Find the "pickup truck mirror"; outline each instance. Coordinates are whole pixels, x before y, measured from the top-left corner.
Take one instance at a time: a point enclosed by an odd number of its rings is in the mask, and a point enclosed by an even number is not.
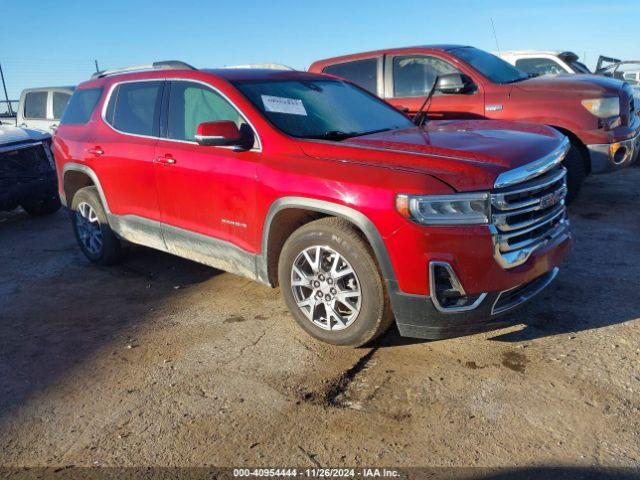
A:
[[[253,144],[253,140],[252,135],[247,134],[247,129],[240,130],[233,121],[214,121],[212,122],[204,122],[199,124],[196,131],[195,139],[199,145],[206,146],[227,146],[238,147],[239,149],[246,150],[250,149]]]
[[[436,89],[437,92],[445,94],[463,94],[470,93],[476,90],[476,85],[470,77],[461,73],[451,73],[449,74],[444,74],[439,76],[437,80]]]

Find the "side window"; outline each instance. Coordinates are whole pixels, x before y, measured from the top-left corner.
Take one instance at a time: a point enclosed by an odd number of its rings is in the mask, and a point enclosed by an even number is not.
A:
[[[152,136],[158,136],[158,121],[161,101],[163,81],[142,81],[123,83],[118,85],[111,95],[106,114],[106,121],[116,129],[122,132],[139,135]]]
[[[197,127],[201,122],[220,121],[226,120],[235,122],[239,129],[245,121],[236,109],[220,95],[206,86],[190,82],[174,81],[170,85],[168,109],[167,138],[178,140],[195,141],[195,135]]]
[[[323,69],[323,73],[334,75],[347,79],[374,94],[377,94],[377,67],[378,61],[375,57],[371,59],[367,59],[327,66]]]
[[[56,120],[61,118],[64,112],[66,106],[71,96],[69,93],[61,92],[53,92],[53,116]]]
[[[76,89],[68,102],[67,108],[65,108],[60,121],[60,125],[67,124],[84,124],[88,122],[101,96],[103,89],[101,88],[90,88],[86,89]]]
[[[526,73],[538,76],[542,75],[566,73],[566,71],[557,63],[551,59],[543,58],[524,58],[516,60],[515,65],[516,67]]]
[[[46,109],[48,92],[44,91],[40,92],[29,92],[25,94],[24,117],[28,119],[46,119]]]
[[[426,95],[433,86],[437,76],[445,74],[458,73],[459,71],[449,63],[435,57],[425,56],[398,56],[393,58],[393,97],[416,97]]]

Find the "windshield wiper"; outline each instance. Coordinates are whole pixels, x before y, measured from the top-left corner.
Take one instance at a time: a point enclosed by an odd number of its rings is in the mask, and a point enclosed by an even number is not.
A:
[[[332,140],[337,141],[344,140],[350,138],[378,133],[386,131],[391,130],[391,128],[384,128],[382,129],[363,132],[352,132],[348,133],[338,130],[331,130],[319,135],[315,135],[305,136],[305,138],[316,139]]]

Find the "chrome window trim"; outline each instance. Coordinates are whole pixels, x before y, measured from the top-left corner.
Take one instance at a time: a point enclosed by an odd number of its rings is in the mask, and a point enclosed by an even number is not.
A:
[[[483,302],[487,295],[487,292],[481,293],[474,303],[470,305],[454,307],[443,307],[439,302],[435,290],[435,274],[434,267],[439,266],[445,268],[448,272],[452,282],[452,286],[463,296],[467,295],[463,287],[453,269],[448,262],[440,261],[429,261],[429,283],[430,297],[434,306],[439,312],[447,314],[459,313],[474,310]]]
[[[108,91],[103,104],[100,117],[103,123],[115,132],[123,135],[179,143],[195,145],[200,145],[195,141],[180,140],[157,136],[149,136],[120,131],[112,125],[106,119],[106,114],[113,92],[118,85],[129,83],[137,83],[157,81],[165,82],[176,81],[188,82],[203,85],[218,94],[230,104],[246,122],[252,129],[258,145],[247,151],[258,152],[262,152],[262,142],[257,130],[240,108],[223,92],[210,84],[203,81],[193,79],[168,77],[159,77],[161,78],[135,79],[118,81],[111,84]],[[215,148],[229,149],[234,150],[236,147],[220,146]]]
[[[550,170],[562,162],[571,147],[571,144],[566,136],[561,144],[550,153],[539,159],[517,168],[502,173],[495,179],[494,188],[502,188],[517,184],[534,178]]]

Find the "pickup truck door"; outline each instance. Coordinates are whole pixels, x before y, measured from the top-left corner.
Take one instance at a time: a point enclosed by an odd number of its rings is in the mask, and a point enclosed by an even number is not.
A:
[[[400,109],[405,111],[410,115],[414,115],[423,103],[437,76],[444,74],[460,72],[455,66],[445,60],[431,55],[421,54],[404,54],[385,56],[385,99]],[[445,95],[436,93],[433,97],[430,104],[428,118],[437,119],[466,118],[464,119],[484,118],[484,93],[482,85],[477,85],[477,89],[472,93]]]
[[[167,81],[165,93],[161,137],[156,147],[155,164],[158,195],[160,206],[163,235],[170,252],[210,264],[216,264],[203,257],[207,255],[225,254],[218,248],[225,248],[225,241],[250,252],[256,230],[255,223],[255,198],[256,164],[259,159],[258,148],[247,151],[237,151],[228,147],[201,146],[194,140],[196,129],[201,122],[231,120],[240,125],[246,121],[236,108],[219,92],[212,87],[199,82],[186,80]]]

